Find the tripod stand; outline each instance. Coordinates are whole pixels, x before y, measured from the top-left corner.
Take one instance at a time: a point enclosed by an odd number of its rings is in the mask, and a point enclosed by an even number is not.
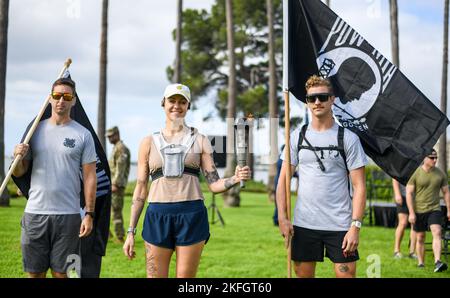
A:
[[[223,227],[225,224],[225,223],[219,210],[216,204],[215,203],[215,195],[213,192],[212,197],[212,201],[208,208],[209,211],[210,209],[211,219],[210,223],[214,224],[218,221],[220,221]],[[216,221],[215,217],[215,213],[217,213],[218,218]]]

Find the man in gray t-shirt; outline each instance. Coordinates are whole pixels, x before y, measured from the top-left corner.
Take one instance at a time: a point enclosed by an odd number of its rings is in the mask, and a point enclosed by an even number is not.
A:
[[[323,173],[318,164],[314,151],[303,149],[298,152],[298,141],[301,129],[296,129],[292,134],[290,147],[291,165],[299,167],[299,189],[294,214],[294,225],[303,228],[328,231],[349,231],[352,217],[351,195],[349,191],[349,178],[344,160],[338,151],[324,149],[317,152],[326,170]],[[362,148],[358,137],[352,131],[346,130],[343,138],[348,170],[351,171],[365,166],[368,161]],[[317,147],[337,147],[338,124],[334,123],[332,127],[324,131],[316,131],[309,124],[306,132],[306,137],[310,143]],[[285,159],[284,151],[280,158]]]
[[[358,137],[351,131],[338,126],[334,120],[331,108],[334,101],[332,86],[329,81],[313,75],[306,83],[306,101],[312,115],[310,124],[294,131],[291,135],[290,142],[290,165],[285,161],[283,163],[277,189],[277,197],[279,224],[280,231],[287,241],[293,234],[291,251],[297,277],[314,277],[316,262],[322,262],[324,254],[335,264],[335,272],[337,277],[356,277],[356,262],[359,258],[357,248],[359,241],[359,231],[365,207],[365,174],[364,170],[367,160]],[[299,169],[298,173],[299,179],[298,197],[295,207],[293,225],[286,217],[286,169],[289,165],[292,173],[297,165]],[[281,156],[284,160],[285,151]]]
[[[20,144],[15,147],[14,154],[24,156],[12,174],[17,177],[24,175],[31,166],[31,176],[29,197],[21,224],[22,229],[21,242],[24,271],[28,273],[30,277],[45,277],[47,272],[50,267],[54,277],[67,277],[66,272],[67,268],[73,261],[73,255],[79,255],[79,238],[88,236],[91,232],[93,226],[96,186],[96,154],[93,138],[89,131],[70,117],[70,111],[75,103],[75,83],[70,79],[64,78],[56,81],[53,85],[50,103],[52,108],[52,112],[50,118],[40,122],[33,136],[30,141],[30,145]],[[80,191],[84,191],[86,216],[81,221],[80,212]],[[81,186],[81,178],[83,182],[83,190]]]

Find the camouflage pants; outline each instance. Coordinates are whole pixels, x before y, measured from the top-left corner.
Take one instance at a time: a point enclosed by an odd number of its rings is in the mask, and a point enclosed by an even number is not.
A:
[[[111,203],[112,207],[112,218],[116,237],[119,238],[124,238],[125,233],[124,228],[123,221],[123,217],[122,213],[124,201],[124,188],[118,188],[118,190],[114,193],[112,193],[112,199]]]

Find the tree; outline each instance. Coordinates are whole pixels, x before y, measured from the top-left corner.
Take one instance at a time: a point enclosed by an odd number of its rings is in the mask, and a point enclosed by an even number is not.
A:
[[[9,4],[9,0],[0,0],[0,181],[3,181],[5,177],[4,168],[4,158],[5,154],[4,145],[4,117],[5,101],[6,81],[7,59],[8,28],[8,20]],[[0,206],[9,206],[9,195],[7,187],[3,194],[0,194]]]
[[[273,120],[279,117],[279,104],[277,96],[277,81],[276,72],[275,49],[275,40],[273,24],[274,23],[273,0],[266,0],[267,11],[268,33],[268,40],[269,80],[269,120],[270,126],[269,130],[270,148],[270,156],[274,157],[278,155],[278,134],[277,127]],[[277,163],[272,160],[270,161],[268,173],[268,193],[270,198],[274,200],[275,198],[274,194],[276,190],[274,183],[275,177],[277,173]]]
[[[442,71],[441,94],[441,103],[440,101],[441,110],[446,116],[447,112],[447,84],[448,62],[448,34],[449,12],[449,0],[445,0],[444,13],[444,26],[443,49],[443,66]],[[439,160],[439,167],[446,172],[447,170],[447,137],[445,131],[440,138],[439,143],[439,153],[441,157]]]
[[[181,83],[181,54],[182,32],[182,18],[183,2],[182,0],[178,0],[177,9],[177,18],[176,39],[176,54],[174,66],[174,73],[172,81],[174,83]]]
[[[399,41],[398,20],[398,11],[397,0],[390,0],[390,14],[391,36],[391,45],[392,49],[393,63],[398,67],[400,67],[399,58]]]
[[[106,151],[106,140],[105,136],[106,120],[106,103],[107,81],[107,43],[108,21],[108,4],[109,0],[103,0],[102,5],[102,18],[101,31],[100,54],[100,68],[99,91],[98,114],[98,119],[97,132],[100,142]]]
[[[229,68],[228,85],[227,121],[227,158],[226,163],[225,176],[231,176],[234,174],[234,170],[236,163],[233,152],[234,125],[236,114],[236,93],[237,89],[236,82],[236,70],[234,36],[233,9],[233,5],[232,0],[225,0],[226,10],[227,39],[228,53],[228,64]],[[240,206],[240,200],[239,191],[238,187],[234,187],[223,194],[224,198],[224,204],[227,206]]]

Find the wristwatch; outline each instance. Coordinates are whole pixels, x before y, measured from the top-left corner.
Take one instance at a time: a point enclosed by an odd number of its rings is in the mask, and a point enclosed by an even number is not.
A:
[[[359,229],[361,229],[362,225],[362,222],[358,220],[354,219],[353,219],[351,223],[351,226],[354,226],[358,228]]]
[[[85,213],[86,217],[87,215],[91,216],[92,219],[96,218],[95,217],[95,212],[91,211],[86,211]]]
[[[133,235],[136,235],[136,228],[130,227],[129,227],[127,231],[127,235],[129,233],[133,233]]]

